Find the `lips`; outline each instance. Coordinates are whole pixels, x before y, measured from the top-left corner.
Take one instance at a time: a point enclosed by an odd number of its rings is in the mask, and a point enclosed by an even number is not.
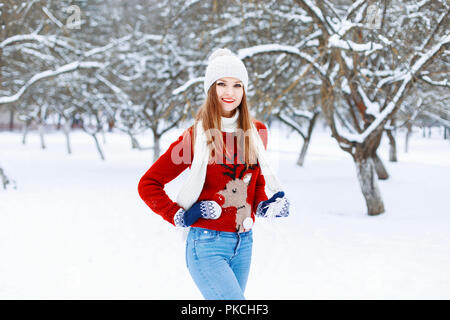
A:
[[[232,103],[236,100],[232,99],[222,98],[222,102],[223,101],[226,103]]]

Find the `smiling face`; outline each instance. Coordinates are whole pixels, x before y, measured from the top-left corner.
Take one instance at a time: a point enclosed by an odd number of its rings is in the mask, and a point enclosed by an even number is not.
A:
[[[242,100],[243,96],[243,83],[239,79],[232,77],[224,77],[216,80],[216,87],[217,97],[221,105],[222,109],[222,116],[227,117],[231,117],[233,113],[233,110],[237,108],[240,104]]]

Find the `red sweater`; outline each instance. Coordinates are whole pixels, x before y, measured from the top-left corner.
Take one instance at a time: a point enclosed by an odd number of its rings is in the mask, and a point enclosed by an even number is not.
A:
[[[208,164],[203,188],[197,201],[206,200],[215,200],[222,208],[222,215],[215,220],[201,218],[191,226],[221,231],[236,232],[237,210],[250,211],[253,221],[255,217],[255,213],[258,203],[268,199],[265,190],[265,181],[258,163],[246,168],[245,164],[239,164],[237,160],[237,139],[234,135],[234,159],[232,164],[229,156],[226,161],[224,156],[222,164],[218,163]],[[193,159],[193,149],[190,139],[186,139],[187,135],[192,136],[193,126],[191,126],[174,142],[168,148],[148,170],[140,180],[138,187],[139,195],[152,211],[160,215],[169,222],[174,224],[174,215],[182,207],[170,199],[164,190],[164,185],[173,180],[187,168],[191,166]],[[265,147],[267,148],[267,128],[263,123],[257,120],[252,120],[261,137]],[[233,133],[222,132],[225,142],[228,135],[233,135]],[[190,155],[184,155],[182,150],[191,150]],[[173,157],[173,152],[180,157]]]

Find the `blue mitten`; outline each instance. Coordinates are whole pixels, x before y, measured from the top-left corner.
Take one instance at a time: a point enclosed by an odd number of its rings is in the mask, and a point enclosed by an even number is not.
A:
[[[284,191],[279,191],[273,195],[269,200],[263,201],[259,203],[256,212],[256,216],[263,217],[272,217],[270,216],[279,217],[287,217],[289,214],[289,208],[290,204],[289,200],[285,196]]]
[[[174,217],[174,222],[175,226],[180,227],[188,227],[195,223],[199,218],[210,219],[219,219],[222,210],[220,206],[217,202],[213,201],[203,200],[205,201],[200,201],[191,206],[191,208],[186,211],[183,209],[178,210]]]

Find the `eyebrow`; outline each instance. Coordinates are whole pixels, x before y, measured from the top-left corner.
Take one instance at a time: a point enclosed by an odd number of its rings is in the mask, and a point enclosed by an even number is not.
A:
[[[226,82],[228,81],[221,79],[216,80],[219,81]],[[239,80],[234,83],[241,83],[243,82]]]

